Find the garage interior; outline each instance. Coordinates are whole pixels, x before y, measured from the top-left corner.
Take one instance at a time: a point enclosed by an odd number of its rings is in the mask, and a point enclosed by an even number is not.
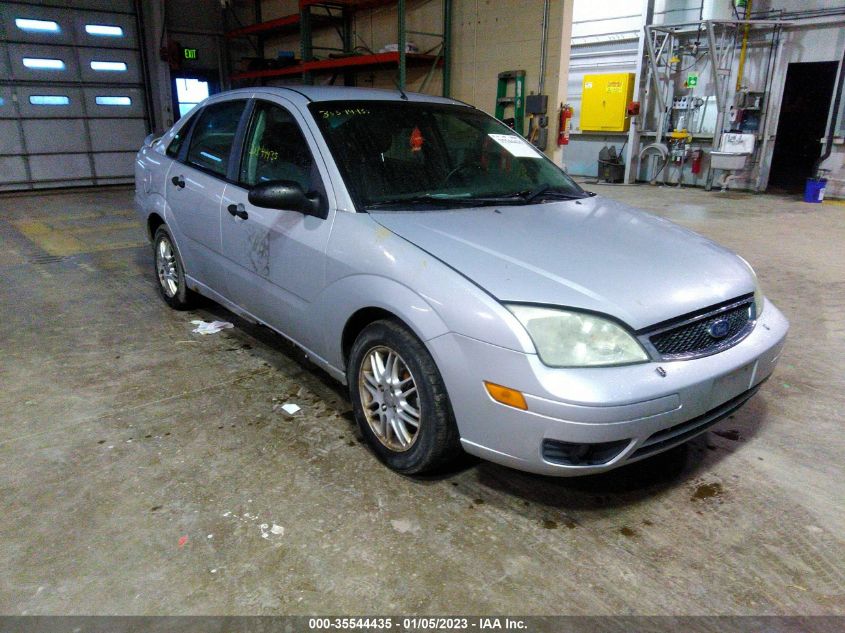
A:
[[[781,0],[553,0],[525,2],[482,0],[16,0],[0,4],[0,415],[0,488],[5,507],[0,522],[0,613],[8,615],[266,615],[351,614],[688,615],[845,616],[845,484],[841,475],[845,438],[845,100],[842,96],[845,2]],[[744,408],[688,443],[619,470],[581,478],[540,477],[470,458],[437,477],[404,477],[382,466],[362,441],[345,389],[279,336],[206,300],[194,311],[174,312],[158,299],[148,237],[133,208],[135,155],[149,133],[160,134],[209,95],[239,87],[307,83],[398,89],[456,98],[507,121],[587,190],[650,211],[721,243],[753,263],[767,296],[787,315],[792,328],[776,373]],[[229,321],[234,327],[206,337],[191,332],[197,319]]]

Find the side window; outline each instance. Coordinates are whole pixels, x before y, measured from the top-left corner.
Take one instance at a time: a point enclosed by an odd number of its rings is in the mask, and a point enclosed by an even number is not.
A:
[[[298,123],[288,111],[280,106],[264,101],[257,101],[246,139],[246,145],[242,160],[239,181],[246,186],[251,186],[265,182],[283,180],[296,181],[306,193],[315,190],[322,191],[321,181],[311,153]]]
[[[166,150],[167,157],[168,156],[175,159],[179,154],[181,147],[193,124],[193,120],[188,119],[185,124],[181,126],[178,132],[173,137]]]
[[[227,172],[231,150],[238,124],[246,102],[242,100],[228,101],[208,106],[200,113],[192,134],[187,159],[188,163],[210,171],[221,176],[225,176]]]

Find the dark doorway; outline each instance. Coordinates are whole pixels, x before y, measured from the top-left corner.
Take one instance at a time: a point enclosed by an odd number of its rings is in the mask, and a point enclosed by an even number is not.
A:
[[[803,192],[806,178],[811,177],[814,164],[821,154],[820,139],[824,136],[839,62],[813,62],[809,63],[791,63],[788,67],[767,189],[796,193]]]

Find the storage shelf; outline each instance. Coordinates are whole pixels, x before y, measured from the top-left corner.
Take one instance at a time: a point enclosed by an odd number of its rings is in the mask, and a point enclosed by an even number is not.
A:
[[[350,68],[361,70],[387,68],[398,65],[400,56],[398,52],[388,52],[365,55],[356,55],[347,57],[314,61],[293,65],[285,68],[249,71],[232,75],[232,80],[240,80],[279,77],[293,76],[308,72],[322,72]],[[437,57],[430,55],[407,53],[406,62],[409,66],[431,65]]]
[[[301,14],[292,14],[290,15],[260,23],[246,26],[229,31],[224,35],[228,38],[232,38],[252,36],[281,35],[288,34],[299,33],[301,21]],[[330,26],[328,25],[340,23],[339,18],[334,18],[327,15],[311,15],[312,27]]]
[[[298,77],[306,84],[313,84],[315,74],[344,70],[344,84],[354,85],[353,72],[392,68],[397,70],[397,85],[402,89],[406,86],[406,68],[428,66],[433,71],[436,67],[443,70],[442,92],[445,97],[449,95],[451,48],[450,41],[452,0],[442,0],[443,33],[409,31],[406,26],[406,5],[409,0],[298,0],[299,13],[229,30],[225,35],[227,39],[255,37],[259,41],[256,50],[259,57],[264,57],[264,41],[267,36],[299,33],[301,62],[282,67],[248,70],[229,75],[232,82],[253,80],[260,84],[265,79],[284,77]],[[436,55],[430,54],[389,52],[360,55],[354,54],[359,49],[354,46],[353,16],[359,11],[395,5],[397,16],[397,47],[405,50],[408,33],[436,37],[441,41],[428,52],[436,51]],[[314,46],[313,37],[315,29],[334,25],[341,41],[339,49]],[[347,56],[317,60],[315,54],[316,50],[343,50]],[[419,89],[423,92],[434,73],[428,72]]]
[[[298,32],[300,23],[300,16],[298,13],[276,19],[247,26],[232,30],[226,33],[226,38],[242,37],[252,35],[265,34],[271,32],[283,33],[286,32]]]
[[[365,10],[389,5],[396,4],[396,0],[300,0],[299,7],[314,6],[329,6],[339,8],[347,8],[357,10]]]
[[[224,35],[228,38],[241,37],[274,33],[281,34],[298,32],[301,22],[301,14],[297,13],[255,24],[249,25],[229,31]],[[300,7],[323,6],[335,8],[345,8],[357,10],[370,9],[395,4],[395,0],[300,0]],[[312,14],[311,18],[313,26],[327,25],[338,20],[326,15]]]

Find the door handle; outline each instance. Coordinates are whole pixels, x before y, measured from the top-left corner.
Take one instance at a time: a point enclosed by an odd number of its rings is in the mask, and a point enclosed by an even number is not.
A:
[[[230,204],[227,208],[228,212],[233,216],[235,216],[245,220],[248,218],[248,214],[243,205],[244,204]]]
[[[185,182],[184,177],[180,175],[181,176],[174,176],[171,180],[174,185],[180,188],[184,188],[185,186]]]

